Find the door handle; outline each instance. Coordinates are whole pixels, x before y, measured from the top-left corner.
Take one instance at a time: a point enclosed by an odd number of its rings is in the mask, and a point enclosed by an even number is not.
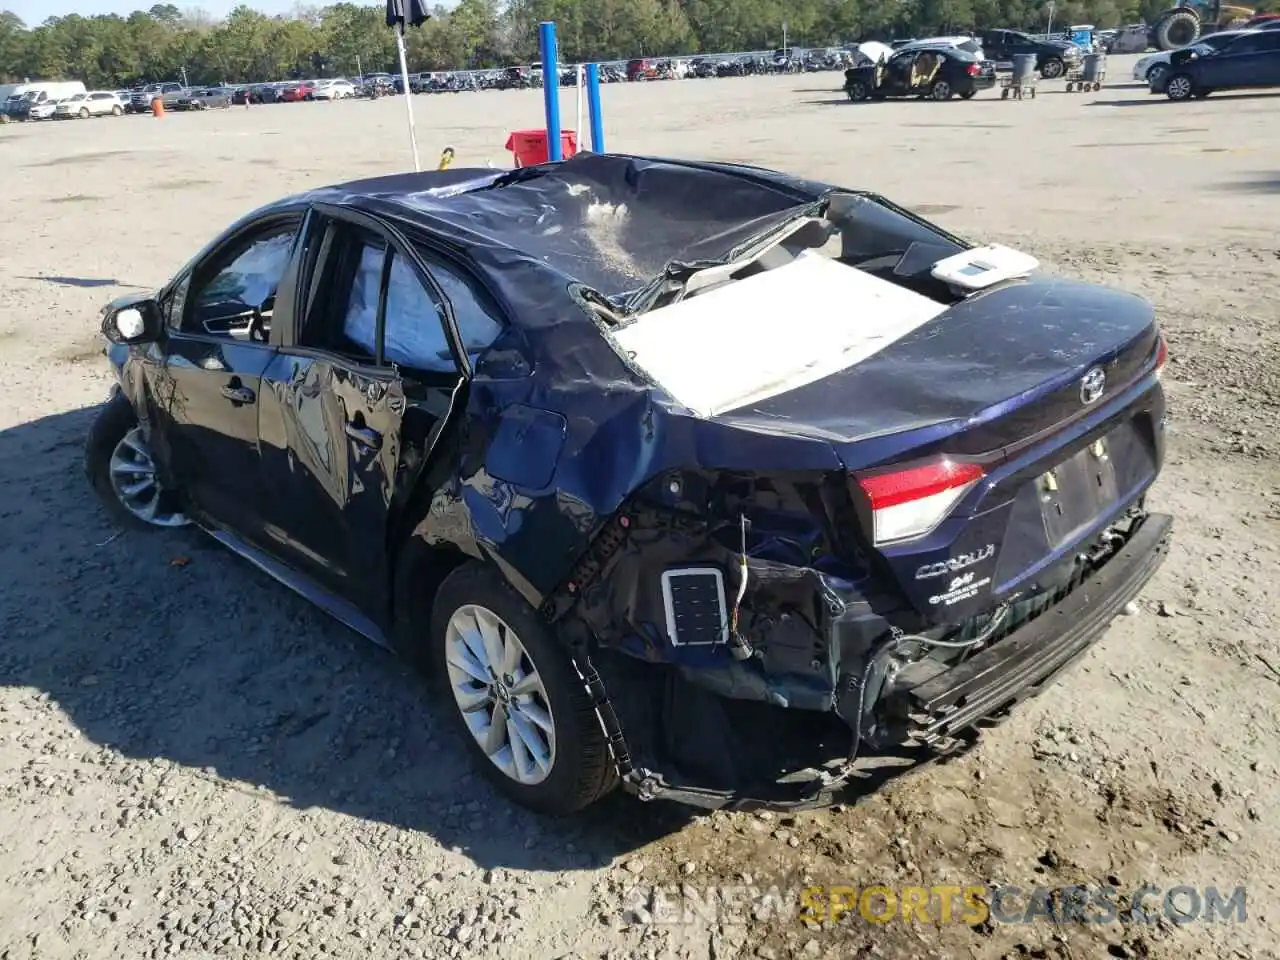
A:
[[[221,387],[221,393],[223,397],[235,403],[246,404],[250,404],[254,402],[255,398],[255,392],[246,387],[229,384]]]
[[[347,435],[361,445],[376,450],[380,449],[382,441],[381,434],[367,427],[360,426],[352,423],[346,423],[345,431]]]

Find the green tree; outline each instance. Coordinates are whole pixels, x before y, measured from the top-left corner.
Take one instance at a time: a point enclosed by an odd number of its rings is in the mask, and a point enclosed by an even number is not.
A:
[[[460,0],[452,10],[436,5],[431,21],[406,34],[409,69],[431,71],[534,63],[538,56],[538,23],[547,19],[557,22],[562,63],[695,53],[770,49],[782,44],[784,22],[790,44],[811,46],[990,27],[1041,30],[1047,25],[1047,0]],[[300,3],[290,15],[267,17],[248,0],[221,20],[171,3],[159,3],[125,17],[68,15],[28,28],[16,15],[0,11],[0,79],[76,77],[93,86],[111,87],[140,81],[181,78],[184,69],[191,82],[252,81],[399,69],[393,32],[386,28],[383,4],[347,1],[315,6]],[[1102,27],[1152,18],[1173,0],[1057,0],[1053,23],[1092,22]],[[1280,5],[1280,0],[1261,0],[1261,5]]]

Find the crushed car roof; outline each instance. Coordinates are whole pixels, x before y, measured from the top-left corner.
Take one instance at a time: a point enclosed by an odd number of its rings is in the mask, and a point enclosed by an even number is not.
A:
[[[723,261],[748,240],[796,216],[822,199],[832,186],[752,167],[604,154],[580,154],[564,162],[514,170],[468,169],[402,174],[350,182],[316,190],[301,199],[354,204],[413,227],[424,228],[458,246],[508,288],[520,279],[517,265],[556,273],[561,286],[567,278],[614,298],[633,291],[659,275],[672,263],[709,263]]]

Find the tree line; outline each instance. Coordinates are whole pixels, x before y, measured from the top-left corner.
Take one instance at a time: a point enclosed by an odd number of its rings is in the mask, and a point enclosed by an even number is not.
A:
[[[868,39],[886,39],[995,27],[1044,32],[1049,22],[1049,0],[506,0],[461,0],[451,10],[436,6],[433,19],[406,36],[411,71],[473,69],[537,61],[537,24],[544,19],[557,21],[562,61],[570,63],[638,57],[769,49],[783,45],[784,26],[789,45],[824,46]],[[116,88],[144,81],[188,78],[191,83],[250,82],[398,70],[394,33],[385,24],[385,7],[344,2],[320,7],[298,6],[291,15],[270,17],[242,4],[221,20],[164,2],[126,16],[61,16],[30,27],[12,13],[0,11],[0,80],[79,78],[92,88]],[[1173,0],[1057,0],[1051,12],[1056,29],[1075,23],[1092,23],[1102,28],[1152,19]]]

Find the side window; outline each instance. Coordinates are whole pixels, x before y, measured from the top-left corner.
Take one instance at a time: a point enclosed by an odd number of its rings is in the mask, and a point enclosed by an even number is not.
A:
[[[269,332],[269,317],[278,285],[287,267],[297,224],[289,222],[252,235],[226,253],[217,255],[217,260],[206,269],[199,267],[195,288],[188,293],[183,328],[188,331],[248,338],[258,315],[266,322],[262,332]]]
[[[430,294],[409,263],[399,255],[392,254],[386,301],[385,356],[388,361],[419,369],[442,372],[454,372],[456,367],[443,322],[443,315]]]
[[[364,362],[378,362],[379,310],[382,314],[382,361],[421,372],[455,374],[457,369],[445,323],[445,313],[429,283],[419,275],[414,265],[376,234],[334,223],[321,247],[325,250],[300,340],[301,345],[330,351]],[[432,279],[448,303],[468,355],[473,361],[497,339],[503,328],[498,309],[457,267],[420,249]]]
[[[173,286],[161,305],[166,324],[173,329],[181,329],[191,280],[190,274],[187,274]]]
[[[385,260],[391,258],[384,304],[383,357],[385,362],[428,372],[452,373],[456,369],[439,308],[411,265],[378,239],[366,238],[360,244],[342,323],[342,335],[348,345],[344,352],[369,361],[377,358],[377,322]]]
[[[424,372],[455,373],[456,366],[443,323],[443,316],[428,287],[419,277],[410,263],[398,255],[379,235],[342,224],[330,224],[320,247],[318,269],[300,339],[300,345],[333,352],[364,363],[378,362],[379,313],[382,317],[382,361]]]
[[[503,329],[500,312],[489,296],[476,286],[453,266],[436,257],[425,255],[432,277],[440,287],[449,303],[464,349],[473,365],[481,353],[496,341]]]

